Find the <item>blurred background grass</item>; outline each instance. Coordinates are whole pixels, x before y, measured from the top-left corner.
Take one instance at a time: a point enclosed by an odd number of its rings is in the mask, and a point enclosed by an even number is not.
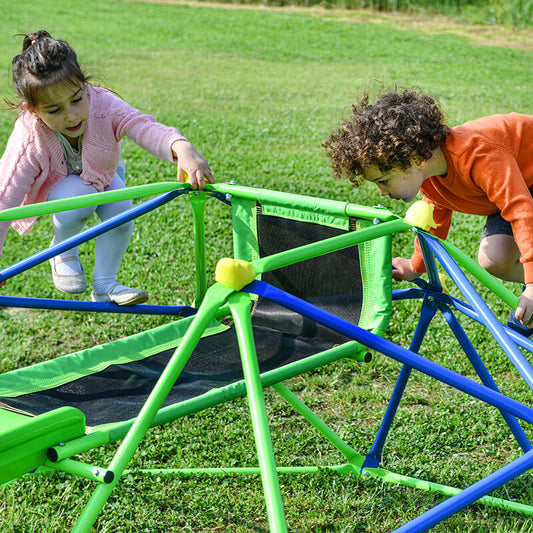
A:
[[[331,178],[321,144],[362,91],[415,86],[434,94],[444,106],[450,126],[493,112],[532,113],[533,45],[529,31],[493,30],[498,39],[488,45],[479,41],[480,27],[447,24],[443,31],[432,17],[411,19],[380,13],[317,8],[302,10],[152,2],[44,0],[30,3],[12,0],[0,20],[0,94],[11,95],[9,67],[12,57],[20,51],[22,39],[15,34],[44,28],[71,43],[87,71],[139,109],[179,128],[209,161],[217,180],[373,205],[381,204],[402,215],[406,205],[380,197],[374,187],[355,188]],[[418,374],[412,380],[385,454],[385,467],[461,486],[490,472],[520,452],[501,424],[498,414]],[[259,479],[148,478],[130,477],[120,484],[95,531],[267,531],[267,526]],[[291,531],[389,531],[438,501],[439,497],[326,474],[281,481]],[[191,218],[187,201],[177,201],[139,220],[118,280],[150,291],[152,303],[190,303],[195,295]],[[0,372],[23,366],[165,323],[168,318],[93,315],[4,309],[0,314],[3,329]],[[294,381],[291,385],[358,450],[369,448],[398,371],[396,363],[377,356],[370,365],[341,364]],[[197,466],[207,463],[256,465],[245,401],[238,401],[151,432],[134,460],[136,465]],[[20,480],[1,491],[0,518],[1,532],[64,532],[73,522],[92,485],[59,474],[45,478]],[[308,459],[321,464],[341,459],[282,403],[268,392],[276,453],[280,464],[299,464]],[[529,518],[475,506],[448,520],[434,531],[533,531]],[[506,393],[530,403],[531,394],[482,329],[468,323],[464,325]],[[175,167],[150,156],[126,139],[122,148],[130,185],[175,179]],[[209,276],[219,258],[231,254],[229,212],[223,205],[210,200],[208,224]],[[423,353],[470,376],[472,371],[439,318],[423,346]],[[50,221],[42,216],[33,231],[22,238],[10,230],[1,262],[7,265],[47,246],[51,238]],[[9,281],[3,294],[57,297],[47,264]],[[475,258],[482,219],[458,214],[449,240]],[[388,337],[406,346],[418,311],[415,302],[397,305]],[[525,475],[500,493],[531,501],[531,476]],[[0,114],[0,151],[4,150],[15,116],[4,110]],[[411,236],[405,233],[394,240],[396,255],[411,254]],[[481,288],[484,297],[503,321],[510,310]],[[94,251],[89,244],[82,247],[82,260],[90,277]],[[106,451],[95,451],[88,459],[98,464],[108,459]]]

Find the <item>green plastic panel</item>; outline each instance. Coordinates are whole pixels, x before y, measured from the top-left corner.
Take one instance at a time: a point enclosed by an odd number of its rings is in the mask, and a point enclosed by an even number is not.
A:
[[[83,435],[86,429],[85,422],[85,415],[77,409],[70,407],[63,407],[38,416],[31,417],[5,410],[0,409],[0,484],[19,477],[41,466],[47,459],[46,452],[50,447]]]

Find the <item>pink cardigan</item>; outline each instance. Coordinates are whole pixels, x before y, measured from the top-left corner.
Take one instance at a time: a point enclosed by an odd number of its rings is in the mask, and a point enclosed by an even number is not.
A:
[[[178,130],[158,123],[154,117],[141,113],[106,89],[88,86],[89,114],[83,140],[82,159],[83,169],[81,177],[85,183],[93,185],[100,192],[112,181],[121,157],[120,139],[127,136],[148,152],[163,160],[174,161],[171,145],[177,140],[186,140]],[[54,132],[29,112],[23,112],[17,119],[0,162],[0,210],[23,205],[46,201],[49,193],[54,186],[68,174],[63,150]],[[22,235],[31,229],[37,217],[0,223],[0,251],[3,246],[10,223]]]

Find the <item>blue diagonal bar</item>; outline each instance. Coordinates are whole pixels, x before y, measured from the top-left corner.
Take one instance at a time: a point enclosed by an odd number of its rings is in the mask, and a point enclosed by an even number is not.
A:
[[[254,281],[241,290],[262,296],[313,320],[396,360],[487,403],[512,414],[518,418],[533,424],[533,409],[500,393],[495,391],[443,366],[406,349],[319,308],[303,300],[274,287],[266,282]]]
[[[425,236],[426,241],[439,261],[454,281],[464,296],[478,313],[482,322],[488,329],[496,341],[500,345],[529,387],[533,389],[533,368],[522,352],[518,348],[507,333],[502,325],[496,318],[488,306],[481,297],[456,263],[449,254],[435,238],[429,236]]]
[[[530,451],[502,468],[484,478],[421,515],[415,519],[394,530],[394,533],[422,533],[446,519],[467,506],[472,504],[487,494],[523,473],[527,471],[533,467],[533,451]]]
[[[189,193],[189,189],[177,189],[148,200],[91,227],[51,247],[45,249],[21,261],[0,270],[0,282],[4,281],[34,267],[39,264],[78,245],[88,241],[97,236],[147,213],[169,202],[180,195]]]

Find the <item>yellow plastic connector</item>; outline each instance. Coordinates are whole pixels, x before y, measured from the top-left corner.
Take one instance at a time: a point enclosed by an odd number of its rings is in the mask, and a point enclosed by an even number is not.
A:
[[[414,203],[407,211],[404,218],[405,221],[428,232],[430,228],[437,228],[433,218],[434,206],[424,201],[421,200]]]
[[[215,280],[225,286],[238,291],[254,280],[257,275],[256,271],[252,264],[246,261],[232,258],[222,258],[217,264],[215,271]]]

